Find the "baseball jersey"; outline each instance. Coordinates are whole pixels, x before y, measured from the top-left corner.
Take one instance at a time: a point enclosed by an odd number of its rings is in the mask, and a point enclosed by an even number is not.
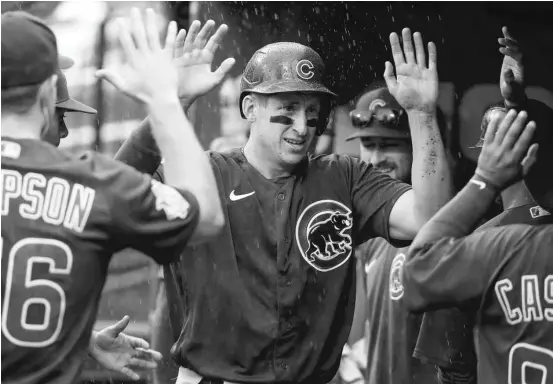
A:
[[[427,312],[424,315],[419,337],[415,351],[415,356],[426,362],[438,365],[445,368],[460,371],[476,371],[476,355],[472,329],[474,325],[475,317],[474,308],[464,307],[462,308],[450,308]],[[477,231],[489,228],[514,224],[523,224],[534,225],[553,224],[553,215],[536,204],[528,204],[506,210],[479,227]]]
[[[411,187],[375,170],[372,166],[349,157],[336,155],[305,158],[290,177],[268,180],[250,165],[240,150],[232,150],[225,153],[209,153],[216,177],[226,221],[224,229],[215,241],[187,248],[180,259],[178,273],[164,276],[166,280],[180,275],[181,292],[172,297],[182,295],[184,320],[179,338],[172,350],[173,357],[177,363],[207,378],[246,383],[324,383],[331,380],[339,367],[342,349],[348,338],[353,316],[356,288],[354,247],[372,237],[389,238],[389,215],[396,200]]]
[[[368,384],[384,384],[437,383],[436,369],[430,365],[421,363],[418,359],[413,358],[413,351],[417,340],[422,316],[409,313],[401,303],[404,293],[404,289],[401,283],[400,272],[409,248],[395,248],[382,238],[369,240],[363,248],[362,259],[365,265],[367,323],[366,332],[366,339],[368,350],[368,357],[366,378]]]
[[[78,157],[69,156],[48,143],[34,140],[2,138],[2,228],[2,325],[2,381],[8,383],[71,383],[78,374],[87,350],[109,262],[113,253],[127,247],[132,247],[153,257],[157,262],[168,263],[178,257],[198,223],[198,208],[196,200],[190,193],[161,184],[125,165],[89,151]]]
[[[426,246],[404,264],[403,283],[405,291],[403,299],[409,309],[419,311],[470,303],[477,308],[474,336],[478,360],[478,382],[487,384],[502,383],[551,383],[553,379],[553,225],[532,226],[515,224],[501,227],[482,230],[463,238],[445,238]]]

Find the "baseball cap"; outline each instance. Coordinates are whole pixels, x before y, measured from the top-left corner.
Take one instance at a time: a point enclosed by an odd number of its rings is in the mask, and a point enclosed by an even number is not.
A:
[[[58,54],[56,38],[53,32],[42,20],[22,11],[15,11],[2,14],[1,19],[1,61],[2,89],[39,84],[55,74],[58,69]]]
[[[60,68],[57,72],[58,77],[57,84],[57,95],[56,108],[62,108],[68,111],[73,112],[79,112],[91,114],[96,114],[97,110],[71,98],[70,99],[66,78]]]
[[[379,87],[361,95],[357,102],[354,110],[350,112],[350,117],[352,124],[358,131],[345,139],[348,141],[365,137],[403,138],[407,139],[410,138],[410,133],[408,120],[406,112],[399,104],[386,87]]]

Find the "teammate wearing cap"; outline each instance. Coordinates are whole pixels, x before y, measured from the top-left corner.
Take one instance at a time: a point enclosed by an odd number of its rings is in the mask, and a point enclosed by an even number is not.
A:
[[[550,128],[553,123],[553,111],[543,103],[527,98],[524,91],[522,53],[520,45],[509,33],[506,27],[502,27],[504,36],[498,40],[502,46],[500,50],[505,54],[501,70],[500,87],[504,100],[489,107],[485,112],[481,123],[482,137],[475,147],[482,147],[483,139],[491,121],[495,117],[504,117],[509,109],[523,109],[529,114],[529,119],[536,122],[536,132],[532,141],[539,145],[537,161],[523,180],[518,181],[501,192],[504,212],[482,225],[478,230],[512,224],[523,224],[534,225],[553,224],[553,208],[550,203],[553,192],[553,178],[545,176],[551,173],[550,168],[553,163],[553,133]],[[475,382],[476,370],[476,355],[472,330],[475,320],[474,308],[462,310],[452,309],[429,312],[424,315],[415,355],[424,361],[437,365],[444,380],[464,380],[468,382]]]
[[[499,192],[529,173],[536,162],[537,143],[533,143],[536,130],[536,122],[525,123],[529,117],[524,111],[517,113],[513,109],[505,115],[494,117],[487,128],[475,175],[458,195],[432,218],[421,230],[414,241],[403,268],[402,280],[405,290],[403,301],[410,310],[418,312],[457,306],[471,312],[475,319],[475,340],[478,362],[477,376],[480,383],[549,383],[553,368],[553,329],[551,312],[553,280],[553,224],[527,225],[516,224],[478,230],[473,234],[469,235],[491,205]],[[543,200],[545,207],[553,207],[553,201]]]
[[[354,340],[350,335],[351,348],[345,347],[340,373],[343,379],[349,383],[357,379],[376,384],[413,383],[437,383],[436,369],[412,357],[421,321],[421,316],[411,314],[402,306],[403,287],[399,278],[399,274],[408,248],[396,248],[383,238],[376,238],[368,241],[358,247],[356,254],[358,258],[358,290],[353,325],[357,335]],[[360,139],[360,159],[396,179],[410,184],[413,154],[409,124],[406,112],[398,103],[383,84],[372,84],[369,91],[361,94],[356,103],[355,109],[350,113],[351,123],[358,131],[345,140]],[[446,157],[436,160],[442,166],[447,167]],[[441,129],[445,125],[443,120],[439,124]],[[441,135],[436,135],[435,140],[441,140]],[[364,338],[361,330],[365,324]]]
[[[171,23],[167,33],[166,50],[160,49],[154,11],[147,12],[146,28],[139,13],[135,8],[132,12],[133,33],[123,24],[119,34],[128,64],[123,78],[110,73],[120,90],[147,105],[153,125],[153,132],[166,161],[167,185],[163,185],[125,165],[91,152],[72,158],[42,139],[47,132],[59,130],[54,117],[58,63],[57,43],[54,34],[42,21],[23,12],[8,12],[2,15],[2,244],[2,380],[9,383],[71,383],[76,378],[88,349],[97,308],[111,255],[122,248],[133,247],[163,262],[171,262],[190,239],[201,240],[217,231],[222,224],[213,175],[191,126],[182,112],[177,98],[176,73],[170,56],[176,33],[176,23]],[[95,336],[96,348],[114,337],[104,333]],[[123,359],[137,361],[144,356],[136,349]],[[194,164],[194,171],[180,173],[182,163]],[[125,319],[112,329],[115,333],[129,321]],[[116,350],[122,345],[111,345]]]
[[[439,135],[436,119],[436,104],[438,89],[435,45],[429,44],[430,61],[427,67],[421,35],[417,33],[413,37],[408,29],[403,30],[403,48],[394,32],[390,38],[398,79],[393,74],[393,65],[387,62],[385,74],[389,89],[406,111],[413,134],[413,188],[376,170],[370,165],[348,157],[335,155],[316,157],[308,156],[307,151],[314,137],[325,129],[333,93],[322,84],[324,65],[319,55],[308,47],[294,43],[274,43],[259,49],[246,66],[242,79],[240,103],[241,113],[251,124],[250,136],[243,150],[208,154],[216,173],[227,224],[217,240],[186,250],[166,281],[179,274],[183,277],[173,285],[179,290],[168,297],[170,309],[177,299],[183,309],[180,336],[172,350],[174,359],[181,366],[177,383],[220,382],[329,382],[338,368],[342,348],[349,334],[355,300],[355,264],[351,258],[355,246],[373,237],[383,237],[393,242],[412,239],[420,227],[449,197],[450,176],[448,170],[435,165],[445,162],[444,148],[434,138]],[[137,147],[149,144],[134,142]]]

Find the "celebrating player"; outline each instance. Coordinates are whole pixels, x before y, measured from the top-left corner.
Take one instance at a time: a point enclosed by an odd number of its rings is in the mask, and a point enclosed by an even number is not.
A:
[[[360,348],[356,346],[345,354],[340,370],[341,376],[350,382],[355,375],[355,371],[346,367],[364,367],[357,370],[357,377],[361,378],[365,377],[368,383],[437,383],[436,369],[412,357],[420,328],[421,316],[410,314],[401,303],[403,289],[399,277],[400,268],[404,261],[407,248],[396,248],[381,237],[370,240],[358,247],[357,255],[361,264],[358,287],[361,292],[357,296],[353,327],[358,331],[366,321],[365,339],[359,334],[365,346],[365,357],[358,357],[352,353]],[[373,90],[362,94],[357,101],[355,109],[350,114],[352,125],[359,130],[346,140],[360,139],[360,159],[396,179],[410,184],[413,153],[407,116],[405,112],[387,89],[376,84],[372,86]],[[439,144],[440,151],[436,153],[436,164],[440,167],[448,167],[443,144]],[[440,133],[436,133],[433,139],[438,142],[442,141]],[[444,128],[445,123],[442,119],[440,128]],[[356,361],[360,358],[364,360],[359,365]],[[347,359],[354,364],[345,363]]]
[[[404,302],[413,312],[453,306],[460,306],[477,312],[476,322],[478,369],[478,383],[550,383],[553,366],[553,331],[551,309],[551,290],[553,282],[553,224],[539,226],[513,225],[481,230],[467,236],[490,207],[499,192],[528,173],[536,159],[537,145],[532,143],[536,125],[533,121],[525,125],[527,113],[511,111],[504,117],[495,115],[486,132],[475,175],[461,192],[421,229],[413,243],[403,269]],[[553,201],[542,201],[546,208],[553,209]]]
[[[340,361],[341,350],[349,334],[355,299],[355,263],[350,260],[355,246],[373,237],[382,237],[394,242],[412,239],[422,224],[449,199],[450,179],[448,169],[436,167],[435,154],[444,150],[434,138],[438,133],[436,110],[438,87],[435,46],[430,42],[428,66],[421,36],[410,32],[407,28],[403,32],[403,50],[396,33],[390,36],[397,77],[390,62],[386,64],[385,78],[391,93],[406,111],[412,132],[414,154],[412,175],[413,187],[391,178],[363,162],[344,156],[310,157],[307,152],[313,138],[324,130],[333,94],[322,82],[324,63],[318,54],[308,47],[294,43],[273,43],[258,50],[247,65],[241,83],[241,113],[252,125],[250,137],[243,150],[207,154],[215,170],[228,224],[216,241],[187,249],[179,263],[180,270],[165,276],[166,281],[179,274],[183,277],[173,285],[180,291],[167,297],[182,301],[184,319],[173,357],[181,366],[177,383],[205,380],[239,382],[311,381],[327,382],[334,376]],[[149,146],[143,133],[133,135],[134,147]],[[181,86],[190,101],[203,94]]]
[[[88,348],[100,348],[120,357],[135,342],[119,337],[129,319],[124,319],[115,326],[90,337],[111,254],[123,248],[133,247],[153,257],[159,262],[171,262],[190,239],[202,239],[217,232],[222,224],[221,210],[217,200],[216,186],[210,166],[178,102],[175,69],[170,55],[176,34],[176,23],[170,23],[164,51],[159,44],[154,12],[148,12],[145,27],[138,11],[132,10],[132,33],[124,23],[119,34],[128,62],[124,77],[109,73],[121,90],[146,104],[152,121],[153,132],[166,162],[166,186],[126,166],[91,152],[72,158],[42,139],[47,133],[59,131],[55,116],[57,71],[59,66],[56,38],[51,30],[40,20],[22,12],[9,12],[2,15],[2,264],[2,379],[7,382],[44,383],[71,383],[77,375]],[[181,165],[189,163],[204,173],[199,178],[195,171],[181,172]],[[124,361],[141,359],[140,351],[133,351]],[[114,369],[126,370],[115,362]]]
[[[550,173],[550,168],[553,163],[553,134],[550,128],[553,124],[553,110],[537,100],[528,99],[525,94],[524,71],[522,60],[522,50],[519,42],[512,37],[507,28],[503,27],[503,37],[498,40],[501,45],[500,51],[504,54],[500,78],[500,88],[504,101],[488,107],[482,120],[482,138],[476,147],[482,147],[484,136],[493,117],[504,117],[509,109],[524,109],[528,114],[528,118],[536,123],[536,133],[533,138],[533,142],[539,144],[539,149],[536,162],[524,179],[513,184],[500,193],[505,211],[478,228],[482,229],[511,224],[526,224],[530,225],[553,224],[552,209],[547,208],[547,202],[553,192],[553,178],[543,177]],[[476,356],[472,330],[475,318],[474,310],[451,308],[451,309],[428,312],[424,315],[416,350],[416,355],[423,360],[437,365],[441,376],[445,379],[462,379],[469,382],[476,380]]]

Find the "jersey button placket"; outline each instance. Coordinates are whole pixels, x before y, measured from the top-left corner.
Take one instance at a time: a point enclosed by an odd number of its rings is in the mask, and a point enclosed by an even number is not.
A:
[[[277,196],[278,199],[282,201],[286,200],[285,199],[285,197],[284,193],[279,193]]]

